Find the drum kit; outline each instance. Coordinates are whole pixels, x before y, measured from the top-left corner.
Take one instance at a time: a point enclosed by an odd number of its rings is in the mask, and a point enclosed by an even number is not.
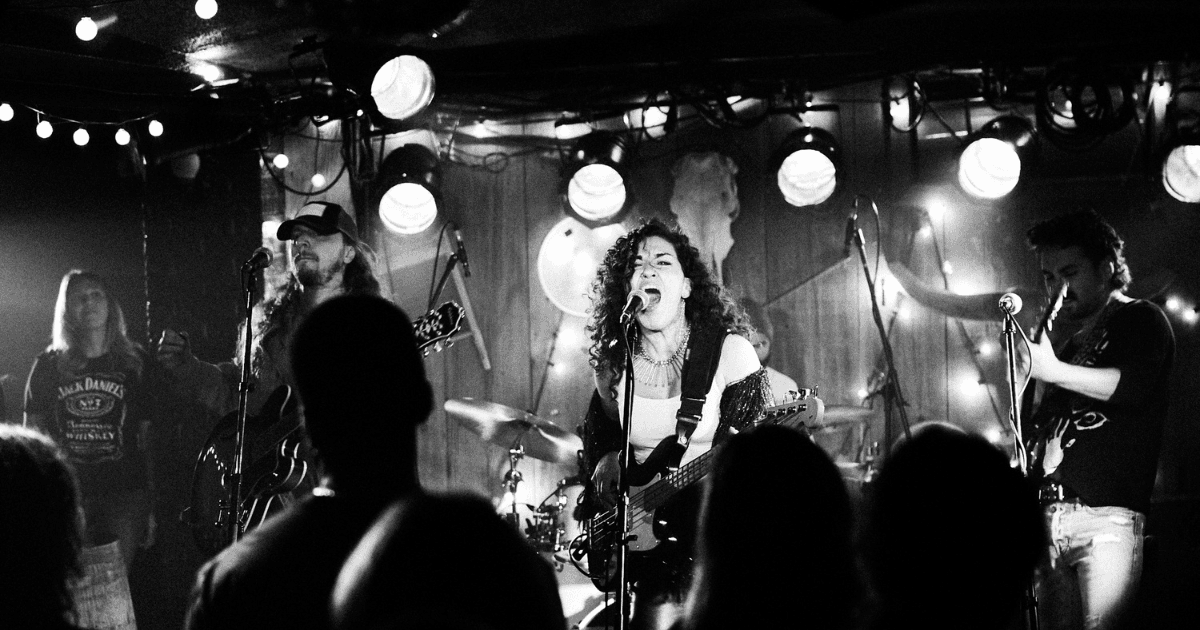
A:
[[[526,456],[552,463],[577,465],[582,449],[582,440],[578,435],[532,413],[492,402],[465,398],[447,400],[444,405],[446,413],[464,427],[486,442],[508,448],[509,466],[502,483],[506,497],[513,497],[501,504],[502,516],[521,532],[521,508],[530,511],[523,533],[537,551],[556,554],[567,549],[569,543],[563,516],[571,497],[568,489],[581,484],[579,475],[559,480],[554,491],[537,505],[519,503],[515,498],[518,486],[523,479],[517,465]]]
[[[501,483],[507,497],[500,507],[501,515],[528,539],[537,551],[555,554],[556,562],[564,562],[557,554],[569,548],[568,529],[563,516],[570,502],[579,493],[569,490],[581,486],[583,477],[576,475],[559,480],[554,490],[537,505],[521,503],[514,498],[523,477],[517,466],[525,456],[556,464],[578,464],[583,445],[578,435],[532,413],[492,402],[467,398],[448,399],[444,406],[447,415],[484,441],[508,449],[509,465]],[[811,439],[828,452],[840,470],[852,494],[873,477],[877,446],[866,442],[869,421],[876,412],[865,407],[830,405],[826,407],[819,425],[807,428]],[[522,530],[522,510],[528,513]]]

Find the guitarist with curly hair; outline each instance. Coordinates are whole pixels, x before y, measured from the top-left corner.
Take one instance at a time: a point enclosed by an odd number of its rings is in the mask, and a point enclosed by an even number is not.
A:
[[[592,519],[591,547],[593,575],[604,573],[612,541],[620,538],[609,531],[601,533],[598,521],[619,499],[620,452],[625,448],[622,420],[627,352],[632,351],[636,389],[633,402],[631,486],[645,485],[668,466],[683,466],[704,454],[732,433],[752,424],[772,402],[768,379],[747,336],[750,330],[744,315],[715,280],[686,235],[654,219],[621,238],[608,252],[593,285],[593,313],[589,328],[592,342],[590,352],[597,386],[584,425],[584,457],[591,481],[584,509]],[[654,517],[669,522],[654,533],[664,544],[655,545],[650,534],[640,534],[637,548],[654,548],[631,555],[628,575],[637,582],[638,609],[634,625],[650,623],[649,612],[680,601],[686,590],[692,554],[691,544],[699,495],[697,485],[680,493]],[[623,316],[634,293],[642,300],[632,316],[632,348],[626,347]],[[683,396],[687,375],[711,382],[697,398]],[[676,433],[687,433],[685,448]]]

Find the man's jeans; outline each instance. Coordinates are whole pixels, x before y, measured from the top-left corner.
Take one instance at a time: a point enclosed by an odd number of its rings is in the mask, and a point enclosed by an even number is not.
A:
[[[1132,606],[1142,572],[1144,515],[1122,507],[1092,507],[1070,502],[1056,502],[1045,507],[1045,518],[1050,541],[1049,554],[1037,571],[1037,587],[1040,627],[1050,630],[1106,630],[1122,627]]]

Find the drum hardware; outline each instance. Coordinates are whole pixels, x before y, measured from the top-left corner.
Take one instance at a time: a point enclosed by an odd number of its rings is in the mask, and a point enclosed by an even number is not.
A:
[[[866,484],[872,483],[878,473],[877,466],[879,451],[879,445],[878,441],[872,441],[869,445],[865,445],[861,457],[865,467],[862,482]]]
[[[527,539],[537,551],[550,553],[556,570],[561,571],[563,566],[570,560],[569,556],[563,556],[561,552],[566,551],[570,544],[566,540],[567,529],[562,517],[568,503],[567,488],[581,484],[577,475],[576,476],[562,479],[557,482],[556,487],[533,511],[532,518],[527,520],[524,532]]]
[[[511,497],[511,510],[505,514],[506,521],[519,530],[520,520],[517,510],[518,504],[516,497],[518,485],[523,479],[523,475],[516,469],[525,452],[519,443],[509,450],[509,469],[504,475],[502,486],[505,490],[505,496]]]

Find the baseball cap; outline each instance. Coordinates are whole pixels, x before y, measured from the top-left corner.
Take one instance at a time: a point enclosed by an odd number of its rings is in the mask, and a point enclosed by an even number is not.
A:
[[[280,241],[293,239],[295,235],[295,229],[299,224],[308,227],[320,235],[329,235],[339,231],[356,243],[358,240],[356,224],[352,216],[339,205],[331,202],[315,201],[304,205],[293,218],[282,223],[278,228],[277,237]]]

